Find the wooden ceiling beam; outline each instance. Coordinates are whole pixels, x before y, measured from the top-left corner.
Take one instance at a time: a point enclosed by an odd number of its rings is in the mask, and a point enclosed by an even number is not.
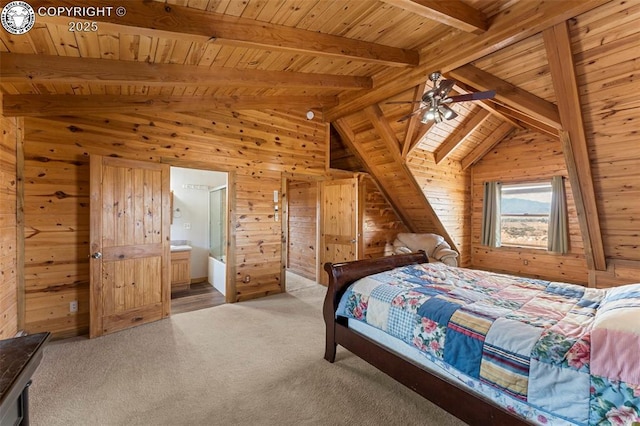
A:
[[[152,1],[110,0],[83,0],[82,7],[112,7],[111,16],[92,16],[85,19],[100,22],[100,29],[114,29],[122,33],[164,36],[174,39],[201,42],[213,42],[221,44],[290,52],[307,55],[358,60],[392,66],[416,66],[419,62],[419,52],[379,44],[254,20],[210,12],[178,5]],[[77,7],[79,2],[68,0],[34,0],[29,2],[36,11],[40,7]],[[61,24],[67,25],[69,21],[79,18],[38,15],[38,22]],[[116,7],[124,7],[127,13],[122,16],[115,16]]]
[[[231,86],[250,87],[351,89],[372,88],[372,78],[340,75],[301,73],[282,71],[269,71],[248,69],[242,70],[230,68],[212,68],[174,64],[157,64],[141,62],[45,55],[35,55],[0,52],[0,80],[9,83],[81,83],[143,85],[155,86],[168,85],[206,85],[216,87],[227,87]]]
[[[471,65],[465,65],[450,71],[448,74],[453,78],[482,91],[489,90],[495,90],[496,94],[495,99],[501,102],[525,113],[548,125],[560,129],[562,126],[557,107],[552,103],[547,101],[532,94],[485,71]]]
[[[517,2],[493,18],[490,28],[481,35],[462,33],[443,42],[433,44],[420,53],[420,66],[403,70],[396,69],[384,71],[375,76],[376,89],[341,94],[338,105],[325,111],[325,120],[331,121],[363,109],[367,106],[381,102],[425,81],[428,74],[434,71],[446,72],[459,67],[539,33],[547,28],[588,11],[607,2],[609,0],[569,0],[552,2],[541,0]]]
[[[487,17],[480,11],[460,1],[454,0],[441,1],[427,0],[383,0],[384,2],[418,15],[473,34],[483,34],[488,28]]]
[[[402,144],[402,158],[405,159],[409,152],[412,139],[414,135],[416,127],[420,119],[419,114],[415,114],[410,117],[407,124],[405,136],[404,140]],[[412,113],[414,113],[419,109],[421,105],[420,101],[425,89],[426,83],[427,82],[417,85],[414,90],[413,102],[412,109]]]
[[[514,119],[507,115],[496,109],[494,102],[489,100],[480,100],[475,102],[475,104],[488,111],[494,116],[498,118],[503,121],[509,122],[513,127],[520,129],[524,128],[521,124]],[[458,81],[455,86],[454,92],[456,92],[459,94],[469,94],[475,91],[471,89],[465,84]]]
[[[434,120],[429,122],[422,124],[418,130],[416,135],[410,143],[406,155],[403,154],[403,158],[406,159],[410,153],[414,150],[426,135],[435,124]],[[432,152],[428,154],[433,155]]]
[[[556,128],[545,124],[521,112],[511,108],[509,108],[499,104],[494,104],[494,109],[499,113],[515,121],[526,128],[530,130],[547,134],[553,137],[558,137],[559,130]]]
[[[503,122],[486,138],[461,160],[462,169],[465,170],[477,162],[488,153],[497,145],[511,134],[516,129],[510,122]]]
[[[480,110],[467,120],[460,127],[456,128],[434,152],[435,163],[439,164],[453,152],[457,148],[463,144],[475,131],[481,127],[490,116],[489,112],[485,110]]]
[[[588,268],[603,271],[607,268],[601,231],[585,130],[582,115],[581,106],[568,26],[563,22],[542,32],[562,124],[565,131],[561,133],[561,140],[575,202],[578,213],[578,219],[583,239]]]
[[[400,163],[404,163],[404,162],[401,156],[401,148],[400,143],[383,112],[378,105],[372,105],[364,110],[365,114],[375,129],[378,134],[384,142],[396,162]]]
[[[371,172],[367,165],[367,162],[363,160],[366,158],[366,154],[361,148],[359,144],[355,140],[355,134],[351,127],[350,127],[345,119],[339,119],[335,122],[331,124],[340,136],[344,144],[358,159],[364,166],[369,174],[371,174]]]
[[[1,95],[0,100],[0,107],[3,115],[8,117],[15,116],[50,116],[70,114],[97,114],[114,112],[121,113],[159,111],[198,111],[223,108],[240,110],[247,109],[276,109],[299,108],[306,110],[331,106],[337,104],[337,96],[307,96],[303,95],[287,96],[163,96],[121,95]]]

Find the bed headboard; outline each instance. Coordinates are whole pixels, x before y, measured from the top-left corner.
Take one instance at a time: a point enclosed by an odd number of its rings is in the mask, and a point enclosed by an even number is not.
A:
[[[334,264],[329,262],[324,264],[324,268],[329,275],[329,287],[333,284],[337,292],[350,284],[363,277],[392,269],[398,267],[412,264],[427,263],[429,259],[423,250],[418,252],[401,255],[395,255],[378,258],[361,260]]]
[[[334,264],[330,263],[325,263],[324,268],[329,275],[329,281],[327,294],[325,302],[325,308],[333,308],[334,314],[339,299],[347,286],[359,279],[366,276],[389,270],[402,266],[413,264],[428,263],[428,258],[424,250],[419,252],[402,255],[396,255]]]

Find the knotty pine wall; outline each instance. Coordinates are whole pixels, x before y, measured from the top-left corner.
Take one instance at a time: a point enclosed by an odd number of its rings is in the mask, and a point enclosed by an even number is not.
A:
[[[471,195],[471,175],[469,170],[463,170],[460,162],[446,159],[437,166],[432,154],[422,149],[415,149],[407,156],[407,164],[412,173],[438,217],[460,251],[458,261],[459,266],[469,266],[471,262],[471,207],[470,203]]]
[[[325,172],[325,124],[276,112],[254,112],[203,113],[191,115],[171,113],[148,115],[120,115],[81,117],[25,118],[24,166],[25,180],[25,252],[26,328],[30,333],[45,330],[54,331],[60,337],[84,332],[88,326],[89,274],[89,155],[96,154],[156,162],[163,161],[173,165],[232,172],[235,176],[235,193],[232,197],[232,234],[229,239],[236,241],[230,260],[235,268],[237,301],[280,292],[281,256],[281,222],[274,221],[273,190],[281,190],[281,172],[318,175]],[[79,312],[73,315],[68,312],[70,300],[79,300]],[[249,284],[241,281],[246,276],[250,277]]]
[[[616,1],[605,4],[570,21],[575,67],[588,146],[604,249],[608,266],[607,270],[592,273],[592,283],[598,287],[640,282],[640,201],[640,147],[638,135],[640,131],[640,120],[638,114],[638,80],[637,67],[640,48],[640,6],[635,2]]]
[[[471,267],[528,276],[587,285],[588,281],[588,273],[576,211],[560,142],[556,139],[539,133],[527,131],[518,131],[501,143],[472,167],[472,230]],[[507,183],[548,180],[555,175],[565,176],[569,222],[570,244],[569,254],[561,255],[549,253],[545,250],[509,247],[491,248],[480,244],[482,213],[483,182],[496,180]]]
[[[14,118],[7,118],[0,116],[0,126],[2,130],[0,134],[0,339],[13,338],[18,331],[17,251],[17,219],[16,214],[17,210],[16,197],[17,180],[16,169],[16,150],[21,121]]]

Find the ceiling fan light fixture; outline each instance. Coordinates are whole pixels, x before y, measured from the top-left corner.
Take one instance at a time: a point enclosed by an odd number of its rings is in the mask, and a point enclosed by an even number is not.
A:
[[[429,121],[435,119],[437,112],[435,109],[436,108],[431,108],[427,110],[423,118],[423,120]]]
[[[440,105],[438,109],[439,113],[441,114],[444,119],[448,120],[457,117],[457,113],[452,109],[449,107],[445,105]]]
[[[425,124],[430,121],[434,121],[437,123],[457,117],[458,114],[452,109],[447,106],[443,105],[438,105],[437,107],[433,106],[426,110],[421,119],[421,123]]]
[[[433,120],[434,117],[432,109],[431,108],[427,110],[426,110],[420,119],[420,121],[422,124],[426,124],[430,121]]]

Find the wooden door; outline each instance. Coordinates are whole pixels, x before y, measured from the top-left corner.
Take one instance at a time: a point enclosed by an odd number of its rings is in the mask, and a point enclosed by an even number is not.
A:
[[[96,337],[170,316],[170,201],[169,178],[170,169],[168,165],[97,156],[92,156],[90,162],[91,172],[91,228],[90,337]]]
[[[359,190],[358,177],[332,180],[322,182],[321,239],[321,246],[322,266],[327,262],[335,263],[356,260],[358,259],[360,234],[358,230],[360,226],[358,202],[359,198]],[[328,274],[322,270],[319,275],[321,284],[328,284]]]

